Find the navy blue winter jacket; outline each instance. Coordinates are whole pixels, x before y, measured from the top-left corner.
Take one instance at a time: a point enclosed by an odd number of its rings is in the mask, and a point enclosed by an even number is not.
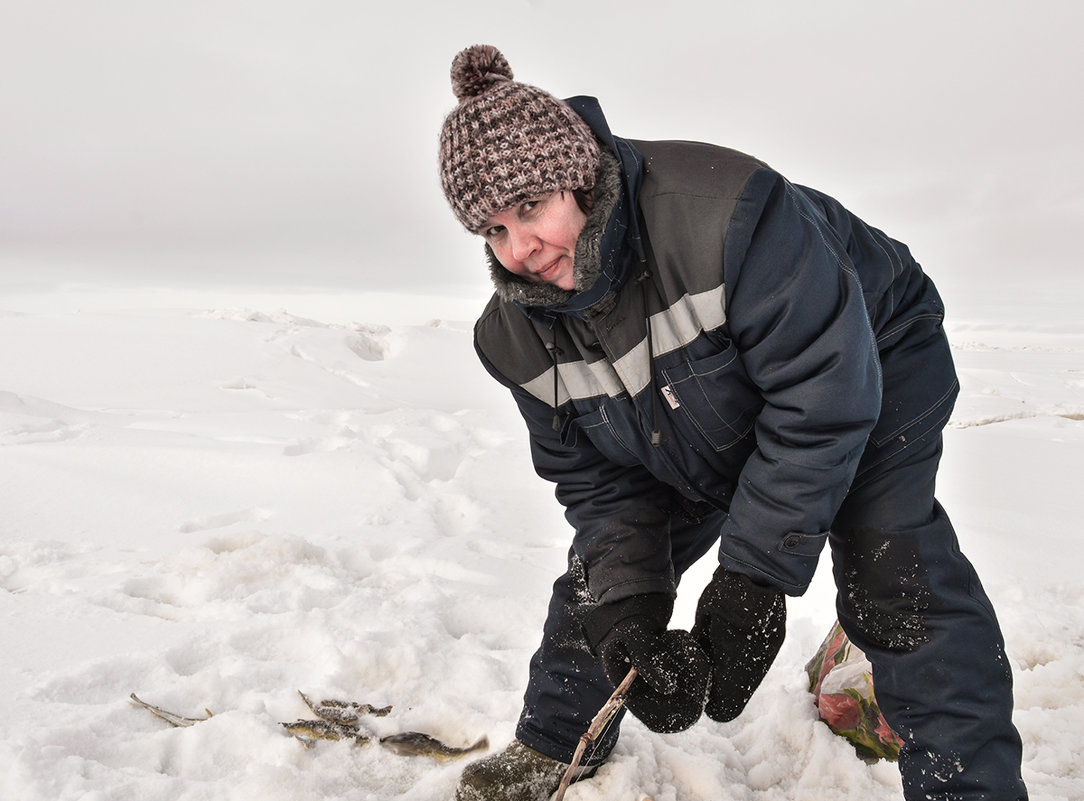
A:
[[[577,97],[569,101],[621,164],[621,192],[600,239],[599,278],[564,302],[535,308],[494,295],[475,328],[476,349],[489,372],[510,388],[526,421],[536,471],[551,482],[575,532],[572,546],[586,567],[589,588],[596,601],[606,602],[645,592],[675,592],[668,533],[672,516],[707,506],[729,512],[721,531],[720,559],[728,568],[773,584],[792,595],[802,594],[811,579],[833,519],[856,476],[903,447],[909,439],[944,423],[958,388],[951,367],[915,375],[896,375],[892,353],[940,333],[943,308],[937,292],[904,245],[867,225],[829,196],[789,182],[758,160],[729,149],[693,142],[625,140],[612,136],[595,100]]]

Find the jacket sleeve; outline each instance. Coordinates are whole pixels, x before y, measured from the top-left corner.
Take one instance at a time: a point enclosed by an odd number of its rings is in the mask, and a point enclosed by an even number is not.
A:
[[[495,378],[510,389],[528,428],[532,460],[539,476],[556,484],[555,495],[565,509],[565,516],[574,530],[572,549],[585,567],[589,592],[596,603],[614,602],[636,594],[661,592],[673,597],[676,593],[676,582],[670,554],[669,511],[672,491],[640,466],[621,465],[606,457],[591,442],[579,420],[573,416],[563,417],[560,431],[553,429],[554,409],[510,381],[496,369],[476,341],[476,349],[484,366]]]
[[[794,596],[803,593],[813,575],[831,523],[848,490],[869,435],[879,416],[882,384],[877,349],[857,274],[842,244],[809,197],[768,169],[753,176],[732,218],[724,254],[727,314],[730,331],[750,378],[766,402],[755,423],[757,447],[742,470],[722,536],[721,560],[727,567],[773,583]]]

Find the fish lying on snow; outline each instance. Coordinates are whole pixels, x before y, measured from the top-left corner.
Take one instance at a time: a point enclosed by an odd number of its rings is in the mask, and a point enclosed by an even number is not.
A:
[[[318,704],[314,704],[300,689],[298,693],[308,708],[321,719],[335,723],[350,726],[356,726],[361,715],[371,715],[375,717],[386,717],[392,710],[393,706],[377,707],[367,704],[329,699],[322,700]]]
[[[205,720],[210,719],[213,715],[209,710],[205,709],[205,717],[199,718],[184,717],[143,701],[136,696],[135,693],[131,693],[130,697],[133,701],[146,709],[156,716],[164,720],[174,727],[188,727]]]
[[[307,745],[311,745],[317,740],[352,740],[360,746],[373,740],[370,734],[360,728],[360,718],[365,715],[384,717],[391,712],[392,706],[378,707],[366,704],[328,699],[315,703],[299,690],[299,694],[310,711],[318,717],[314,720],[300,720],[281,724],[289,733]],[[398,754],[409,756],[427,756],[442,760],[458,758],[470,753],[488,748],[488,738],[484,736],[470,746],[460,747],[450,746],[425,733],[410,731],[379,738],[380,744]],[[189,727],[212,717],[212,713],[205,709],[206,716],[197,718],[181,716],[144,701],[132,693],[131,700],[175,727]]]
[[[353,727],[324,720],[299,720],[289,723],[280,723],[290,734],[308,744],[318,739],[334,741],[347,740],[354,740],[357,745],[367,744],[371,738],[364,733]]]
[[[408,756],[428,756],[443,760],[458,758],[475,751],[486,749],[489,745],[488,738],[484,735],[472,745],[464,747],[451,747],[426,734],[418,732],[405,732],[384,737],[379,740],[380,744],[401,755]]]
[[[391,706],[381,707],[329,699],[314,703],[299,689],[298,693],[308,708],[317,716],[316,720],[300,720],[280,724],[294,736],[307,743],[320,739],[337,741],[341,740],[352,739],[359,745],[369,742],[371,738],[364,732],[359,729],[359,718],[363,715],[371,715],[377,717],[387,716],[392,710]]]

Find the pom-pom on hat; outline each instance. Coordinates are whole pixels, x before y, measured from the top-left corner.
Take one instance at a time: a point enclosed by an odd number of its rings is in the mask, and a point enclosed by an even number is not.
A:
[[[475,45],[456,54],[451,67],[452,89],[460,103],[444,120],[440,138],[440,168],[442,189],[457,218],[469,232],[476,233],[491,216],[526,199],[559,190],[569,190],[593,187],[599,163],[598,145],[589,127],[570,107],[541,89],[513,81],[513,73],[505,57],[491,45]]]

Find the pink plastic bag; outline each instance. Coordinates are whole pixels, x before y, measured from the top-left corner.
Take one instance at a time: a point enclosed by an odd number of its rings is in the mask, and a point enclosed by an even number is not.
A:
[[[809,686],[818,709],[819,717],[835,732],[851,742],[860,756],[869,759],[897,759],[902,740],[893,732],[881,714],[875,697],[871,665],[863,652],[849,640],[837,621],[814,656],[805,667],[810,681]]]

